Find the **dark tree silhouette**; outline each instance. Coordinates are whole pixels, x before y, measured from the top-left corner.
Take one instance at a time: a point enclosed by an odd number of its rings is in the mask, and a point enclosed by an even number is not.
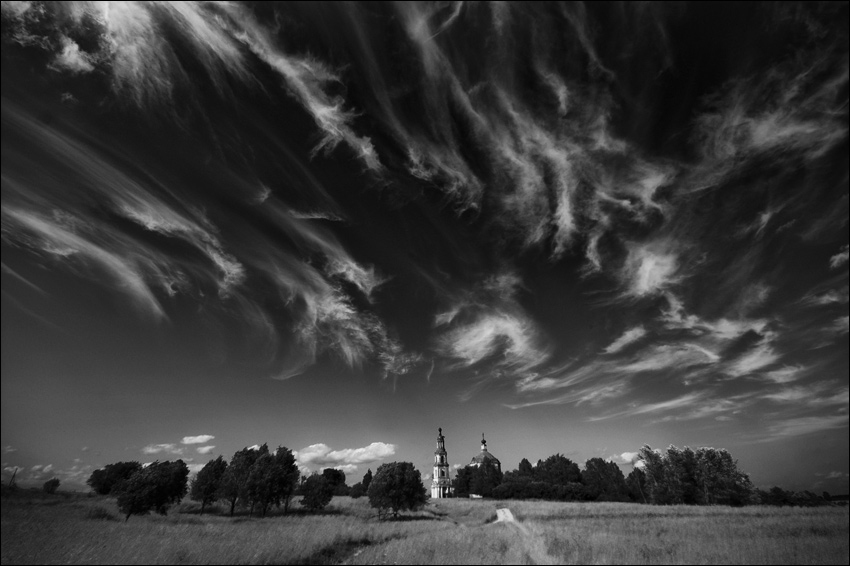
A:
[[[86,482],[96,493],[103,495],[116,494],[120,492],[125,481],[135,473],[141,469],[141,464],[136,461],[130,461],[128,462],[119,462],[107,465],[103,468],[94,471]]]
[[[326,468],[322,471],[322,475],[328,483],[333,487],[334,495],[343,496],[349,494],[349,489],[345,482],[345,473],[341,470],[330,468]]]
[[[322,509],[328,505],[333,498],[334,486],[330,484],[324,476],[315,474],[306,479],[301,488],[303,496],[299,504],[311,511],[317,511]]]
[[[133,474],[125,483],[118,497],[118,507],[126,515],[125,522],[134,514],[146,514],[152,511],[165,515],[170,506],[180,502],[187,492],[188,467],[181,459],[174,462],[155,462]]]
[[[192,500],[201,502],[201,514],[203,514],[206,506],[218,500],[222,480],[227,468],[227,463],[221,455],[218,458],[209,462],[202,468],[191,482],[190,497]]]
[[[427,492],[422,482],[421,475],[410,462],[391,462],[393,463],[382,464],[377,470],[368,490],[368,497],[371,506],[377,509],[379,518],[383,519],[391,512],[396,518],[399,511],[420,509],[426,502]]]
[[[53,478],[48,480],[43,484],[43,488],[44,492],[50,494],[54,494],[57,490],[60,484],[60,480],[57,478]]]

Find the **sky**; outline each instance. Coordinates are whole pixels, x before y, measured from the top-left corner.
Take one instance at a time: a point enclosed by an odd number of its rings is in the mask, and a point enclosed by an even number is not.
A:
[[[57,477],[69,488],[82,489],[92,470],[112,462],[183,458],[193,468],[256,443],[293,449],[304,472],[339,466],[351,485],[386,461],[411,461],[429,479],[438,426],[443,428],[450,465],[465,465],[478,451],[482,432],[505,471],[561,452],[581,465],[592,456],[613,460],[628,474],[641,445],[727,448],[758,487],[848,493],[848,3],[238,3],[4,2],[2,6],[2,462],[4,482],[16,468],[22,486]]]

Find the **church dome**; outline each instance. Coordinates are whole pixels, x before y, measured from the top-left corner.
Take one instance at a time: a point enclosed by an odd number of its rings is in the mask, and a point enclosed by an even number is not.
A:
[[[487,450],[486,441],[483,434],[482,435],[481,452],[472,458],[470,465],[477,467],[481,465],[486,461],[493,465],[500,470],[501,466],[500,461],[492,454]]]

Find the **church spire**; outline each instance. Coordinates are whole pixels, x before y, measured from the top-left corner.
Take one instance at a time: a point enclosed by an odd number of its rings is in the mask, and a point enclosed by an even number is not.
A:
[[[482,433],[481,450],[483,451],[487,451],[486,441],[484,437],[484,433]]]
[[[445,445],[445,438],[442,433],[442,429],[438,427],[437,446],[434,459],[431,493],[433,498],[444,498],[449,496],[451,489],[449,467]]]

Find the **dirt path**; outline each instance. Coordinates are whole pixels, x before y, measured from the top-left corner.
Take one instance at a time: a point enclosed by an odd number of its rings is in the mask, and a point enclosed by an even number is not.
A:
[[[510,509],[506,508],[498,508],[497,511],[497,518],[495,523],[504,522],[513,524],[520,531],[527,536],[529,535],[527,528],[516,520]]]
[[[518,531],[527,561],[533,564],[556,564],[557,562],[547,553],[545,544],[541,537],[534,534],[524,525],[516,520],[512,512],[507,508],[499,508],[497,511],[497,519],[493,523],[506,523]]]

